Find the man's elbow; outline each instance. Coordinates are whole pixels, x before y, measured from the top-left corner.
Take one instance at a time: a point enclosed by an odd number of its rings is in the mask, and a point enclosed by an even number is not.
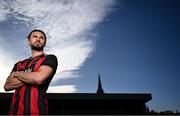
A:
[[[5,84],[4,87],[5,92],[6,91],[10,91],[11,89],[12,88],[8,87],[9,86]]]
[[[37,81],[36,83],[37,85],[41,85],[43,83],[41,81]]]
[[[36,84],[39,85],[43,84],[44,82],[44,80],[40,78],[37,78],[35,81]]]

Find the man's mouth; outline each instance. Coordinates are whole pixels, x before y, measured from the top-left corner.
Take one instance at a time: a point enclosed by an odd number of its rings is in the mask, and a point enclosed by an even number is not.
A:
[[[42,46],[40,42],[35,42],[34,45],[38,46]]]

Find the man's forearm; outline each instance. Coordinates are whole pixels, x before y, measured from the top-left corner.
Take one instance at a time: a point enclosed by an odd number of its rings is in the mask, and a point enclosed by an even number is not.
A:
[[[8,84],[4,86],[5,91],[9,91],[14,90],[22,86],[24,84],[22,83],[17,83],[19,84],[11,83],[13,84]]]
[[[41,84],[40,80],[39,80],[40,76],[38,75],[41,75],[37,72],[21,72],[15,71],[17,72],[12,72],[6,81],[5,85],[4,86],[5,91],[8,91],[16,89],[20,87],[25,83],[34,84]],[[35,78],[38,77],[39,77],[39,78]]]
[[[25,83],[34,84],[38,84],[39,80],[37,79],[40,78],[40,74],[37,72],[16,72],[14,76],[16,76],[14,77],[21,81]]]
[[[40,67],[37,72],[18,72],[18,71],[14,73],[14,77],[25,83],[34,84],[43,84],[50,75],[52,74],[53,70],[51,67],[44,65]]]

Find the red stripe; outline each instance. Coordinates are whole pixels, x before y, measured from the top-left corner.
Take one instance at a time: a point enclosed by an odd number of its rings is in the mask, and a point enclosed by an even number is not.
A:
[[[31,91],[31,100],[30,104],[31,102],[30,109],[31,115],[39,115],[38,100],[38,91],[39,91],[37,86],[32,86]],[[45,57],[46,56],[43,57],[39,60],[37,62],[34,68],[34,72],[36,72],[39,68],[41,63],[44,61]]]
[[[43,57],[37,62],[35,66],[34,71],[35,73],[39,68],[41,63],[44,61],[45,57],[46,56]]]
[[[18,110],[17,114],[19,115],[23,115],[24,111],[24,94],[26,87],[27,86],[23,85],[19,92],[20,96],[20,98],[18,106]]]
[[[33,58],[33,60],[29,63],[28,67],[30,67],[35,60],[37,60],[37,58]]]
[[[38,102],[38,87],[36,86],[32,86],[31,89],[31,95],[30,99],[31,97],[31,101],[30,104],[31,102],[30,107],[30,114],[33,115],[39,115]]]
[[[16,100],[15,99],[17,93],[17,89],[13,95],[11,103],[11,108],[9,114],[9,115],[13,115],[13,113],[14,105]],[[20,70],[21,62],[22,61],[19,61],[16,69],[17,71]]]
[[[23,64],[21,64],[21,68],[22,66],[23,70],[28,62],[28,60],[25,60]]]
[[[38,87],[34,86],[32,86],[31,91],[31,100],[30,104],[31,103],[30,109],[31,115],[35,114],[33,115],[39,115],[38,102],[38,90],[39,92]],[[43,61],[45,58],[45,56],[43,57],[39,60],[38,61],[35,66],[34,71],[35,72],[39,69],[40,65]]]
[[[21,61],[19,61],[17,67],[17,71],[21,70],[20,69]]]
[[[18,63],[17,69],[18,71],[24,69],[28,61],[29,60],[25,60],[23,64],[22,65],[20,60]]]

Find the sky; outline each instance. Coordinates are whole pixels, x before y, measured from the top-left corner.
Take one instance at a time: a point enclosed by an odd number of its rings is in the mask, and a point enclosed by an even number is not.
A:
[[[26,37],[32,29],[41,29],[45,31],[48,37],[45,52],[51,54],[55,54],[58,58],[58,68],[56,73],[47,92],[68,93],[95,93],[97,89],[98,77],[100,73],[103,88],[106,93],[152,93],[152,100],[147,103],[151,111],[152,110],[161,111],[167,110],[180,111],[180,84],[179,86],[180,78],[180,4],[180,0],[92,0],[88,1],[80,0],[42,0],[17,0],[11,1],[1,0],[0,7],[0,71],[0,92],[4,92],[3,85],[13,66],[17,61],[22,60],[31,56],[30,48],[28,46]]]

